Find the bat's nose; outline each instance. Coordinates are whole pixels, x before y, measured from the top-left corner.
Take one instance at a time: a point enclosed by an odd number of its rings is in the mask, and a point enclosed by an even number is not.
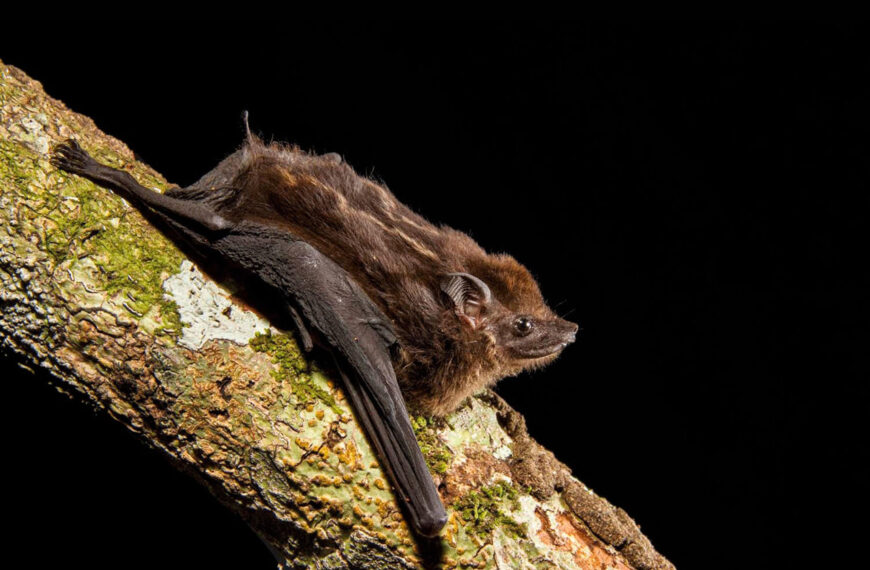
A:
[[[565,343],[568,344],[572,343],[576,340],[576,336],[580,328],[578,324],[568,321],[560,319],[559,326],[559,330],[562,336]]]

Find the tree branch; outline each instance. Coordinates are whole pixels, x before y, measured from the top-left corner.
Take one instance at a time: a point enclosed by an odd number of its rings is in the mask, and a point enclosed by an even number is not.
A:
[[[383,567],[534,567],[670,569],[674,567],[656,552],[629,516],[572,478],[569,470],[528,436],[523,418],[491,391],[477,395],[444,421],[413,418],[419,440],[451,516],[440,541],[419,543],[406,527],[383,472],[328,369],[303,359],[293,338],[271,326],[204,275],[119,197],[82,179],[55,170],[47,161],[52,146],[73,135],[101,162],[127,170],[145,185],[165,190],[167,181],[134,158],[121,142],[100,132],[91,120],[68,110],[18,69],[0,63],[0,215],[4,228],[0,233],[0,338],[5,353],[22,363],[45,368],[67,388],[84,396],[206,485],[222,503],[239,513],[290,567],[366,568]]]

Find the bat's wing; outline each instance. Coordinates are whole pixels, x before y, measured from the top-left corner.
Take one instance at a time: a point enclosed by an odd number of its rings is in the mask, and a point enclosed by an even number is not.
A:
[[[447,521],[445,511],[415,437],[390,359],[389,348],[397,341],[387,318],[345,271],[309,244],[281,230],[252,223],[243,223],[213,242],[221,255],[247,268],[285,297],[285,303],[296,305],[311,328],[317,331],[334,350],[349,400],[389,473],[416,531],[425,536],[435,536]]]
[[[231,224],[215,213],[208,201],[198,198],[195,191],[180,190],[169,196],[158,194],[141,186],[128,174],[99,164],[73,142],[58,148],[53,160],[60,168],[83,176],[126,197],[150,220],[170,229],[189,246],[204,254],[227,260],[270,287],[286,306],[300,313],[309,326],[320,334],[333,349],[351,404],[393,481],[415,531],[425,536],[435,536],[446,522],[446,514],[415,437],[390,359],[389,349],[396,341],[388,319],[344,270],[309,244],[285,230],[250,222]],[[221,172],[219,167],[212,178],[205,183],[220,182]]]

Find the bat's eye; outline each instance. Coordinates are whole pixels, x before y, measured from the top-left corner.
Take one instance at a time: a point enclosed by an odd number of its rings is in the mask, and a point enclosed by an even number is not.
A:
[[[520,317],[514,321],[514,329],[518,335],[524,336],[530,333],[534,326],[533,321],[527,317]]]

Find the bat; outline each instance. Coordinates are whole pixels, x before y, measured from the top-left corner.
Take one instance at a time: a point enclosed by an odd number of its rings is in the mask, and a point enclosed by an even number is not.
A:
[[[412,430],[406,405],[427,414],[442,416],[459,406],[469,395],[507,376],[547,364],[575,339],[578,326],[555,315],[547,306],[531,273],[508,254],[488,254],[466,234],[450,228],[435,226],[400,203],[386,187],[356,173],[338,154],[311,155],[290,144],[264,143],[250,132],[245,114],[246,138],[242,146],[191,186],[170,188],[163,194],[144,188],[128,173],[98,163],[72,138],[54,149],[51,162],[60,169],[85,178],[120,195],[182,245],[204,257],[229,265],[232,270],[265,288],[295,326],[304,351],[323,344],[332,354],[349,400],[395,488],[410,526],[421,536],[436,537],[448,518]]]

